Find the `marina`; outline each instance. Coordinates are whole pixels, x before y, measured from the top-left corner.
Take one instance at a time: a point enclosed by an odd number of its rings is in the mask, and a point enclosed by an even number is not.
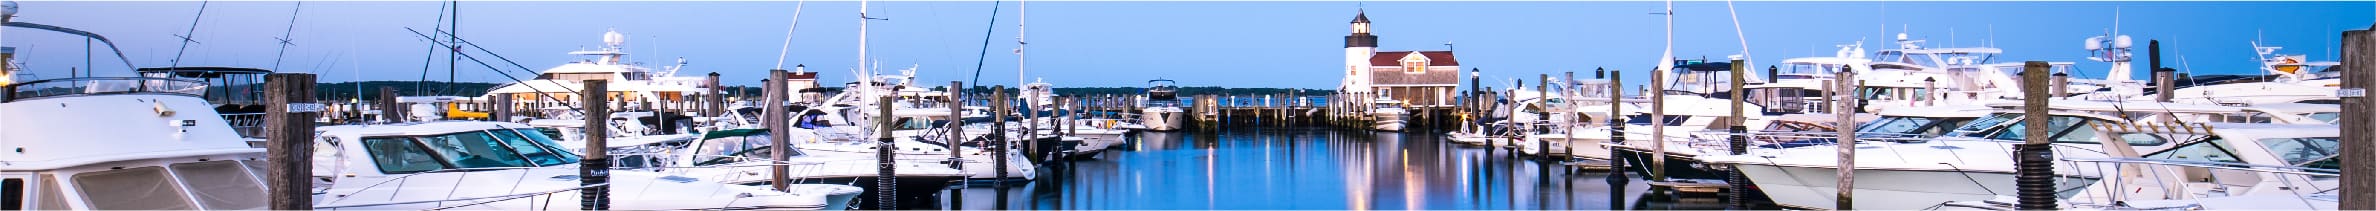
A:
[[[1948,26],[1944,43],[1928,29],[1883,26],[1881,39],[1768,35],[1764,11],[1867,2],[1481,2],[1445,8],[1425,2],[604,2],[592,6],[523,2],[194,2],[195,15],[168,43],[122,28],[172,20],[80,19],[90,8],[163,2],[6,2],[0,15],[0,207],[12,210],[2376,210],[2376,104],[2364,95],[2376,82],[2371,2],[2124,3],[2122,5],[2275,8],[2337,7],[2355,10],[2242,40],[2180,40],[2176,34],[2222,34],[2172,29],[2161,12],[2123,33],[2121,6],[2105,6],[2110,28],[2088,34],[2026,25],[1999,46],[1990,23],[1985,44],[1968,45]],[[1112,38],[1083,37],[1084,14],[1182,5],[1260,5],[1348,10],[1327,13],[1327,33],[1282,30],[1261,36],[1325,38],[1316,44],[1231,46],[1233,52],[1175,54],[1082,45]],[[1465,52],[1380,36],[1496,35],[1413,12],[1489,8],[1496,11],[1543,11],[1542,5],[1623,5],[1622,12],[1655,9],[1604,49],[1548,51],[1497,40],[1532,36],[1464,38]],[[518,13],[472,23],[507,27],[465,34],[463,5],[534,14],[587,8],[646,7],[655,11],[768,12],[787,17],[780,47],[728,29],[695,41],[641,33],[675,35],[718,24],[773,32],[775,25],[730,21],[592,31],[574,23],[518,24]],[[369,29],[405,41],[346,45],[344,51],[297,47],[294,37],[346,32],[329,24],[379,24],[314,9],[402,8],[436,4],[435,23]],[[275,39],[274,57],[319,60],[314,67],[254,65],[201,37],[260,32],[206,21],[208,17],[288,19]],[[2026,11],[2040,16],[2094,16],[2094,6],[2018,1],[1997,7],[2085,7],[2086,11]],[[1342,48],[1342,74],[1333,57],[1318,62],[1270,62],[1282,52],[1326,56],[1330,48]],[[1620,52],[1654,60],[1602,64],[1602,59],[1545,52]],[[1808,45],[1808,54],[1749,51],[1783,37]],[[1988,6],[1949,1],[1895,5],[1893,12]],[[1149,54],[1243,67],[1213,67],[1132,60]],[[978,50],[959,50],[987,20]],[[1716,30],[1709,14],[1731,15],[1730,30]],[[1537,54],[1574,57],[1544,69]],[[2207,42],[2250,44],[2247,50],[2202,47]],[[841,19],[799,21],[802,13],[830,13]],[[1202,40],[1176,39],[1185,49],[1210,50]],[[2198,72],[2185,56],[2214,57]],[[2233,30],[2242,24],[2209,24],[2202,30]],[[258,13],[256,8],[286,9],[288,17]],[[336,20],[325,24],[298,24],[304,17]],[[554,17],[592,23],[611,17]],[[1081,64],[1144,63],[1082,69]],[[988,54],[991,48],[1011,47],[1011,55]],[[1269,8],[1231,7],[1255,15]],[[990,17],[946,18],[941,12]],[[962,58],[973,67],[944,67]]]

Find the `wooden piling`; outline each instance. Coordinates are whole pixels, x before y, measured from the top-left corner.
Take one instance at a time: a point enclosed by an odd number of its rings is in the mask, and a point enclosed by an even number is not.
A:
[[[581,190],[581,210],[609,210],[609,180],[608,172],[610,164],[607,148],[608,109],[601,106],[587,106],[584,120],[585,146],[585,155],[581,161],[580,168],[581,186],[603,185],[588,188]],[[586,105],[601,105],[606,103],[607,81],[598,79],[583,80],[582,97]]]
[[[768,79],[762,85],[763,93],[759,105],[762,112],[762,124],[771,132],[769,137],[771,145],[767,148],[770,152],[771,165],[770,184],[774,190],[782,191],[787,189],[790,180],[787,174],[790,169],[783,161],[788,159],[790,141],[787,133],[791,127],[789,120],[790,111],[784,106],[789,97],[787,83],[781,83],[789,77],[789,73],[783,70],[770,70]]]
[[[376,109],[380,111],[380,116],[383,123],[393,123],[404,122],[406,118],[403,113],[406,109],[401,109],[402,105],[396,101],[398,95],[393,86],[381,86],[379,92],[376,102],[374,102]]]
[[[1538,116],[1537,122],[1542,122],[1550,120],[1551,112],[1548,95],[1549,89],[1549,81],[1550,77],[1546,74],[1539,74],[1538,86],[1538,102],[1543,109],[1544,114]],[[1548,141],[1537,141],[1538,148],[1537,155],[1546,158],[1550,157]],[[1523,139],[1523,135],[1519,137]]]
[[[1736,59],[1731,61],[1730,76],[1729,104],[1731,109],[1730,118],[1724,121],[1729,125],[1727,132],[1729,133],[1728,154],[1733,155],[1740,155],[1745,154],[1748,143],[1745,133],[1747,132],[1744,100],[1745,76],[1746,66],[1743,60]],[[1727,172],[1727,183],[1731,186],[1726,190],[1729,198],[1728,209],[1747,209],[1745,196],[1748,184],[1744,174],[1737,170]]]
[[[315,75],[306,73],[273,73],[265,76],[265,89],[264,101],[266,105],[265,124],[268,169],[265,178],[269,196],[269,208],[277,210],[299,210],[312,209],[312,158],[315,121],[322,109],[321,105],[314,103]]]
[[[702,97],[704,105],[703,116],[710,117],[715,117],[722,116],[724,109],[725,99],[721,94],[720,74],[715,72],[710,72],[706,77],[704,82],[706,86],[705,92]]]
[[[2022,74],[2024,123],[2025,134],[2034,134],[2024,137],[2024,143],[2017,145],[2015,156],[2017,162],[2016,175],[2017,209],[2026,210],[2052,210],[2057,208],[2052,163],[2049,159],[2049,140],[2047,136],[2038,134],[2047,134],[2048,104],[2048,72],[2051,67],[2046,61],[2030,61],[2025,63]]]
[[[1837,137],[1835,137],[1838,156],[1837,161],[1835,188],[1836,194],[1836,200],[1834,210],[1853,210],[1855,157],[1855,153],[1857,138],[1854,133],[1854,106],[1858,100],[1854,91],[1832,91],[1826,98],[1837,98],[1832,105],[1832,112],[1836,117],[1834,124]],[[1853,67],[1842,71],[1835,72],[1835,80],[1846,80],[1853,79],[1855,75]],[[1829,87],[1833,90],[1854,90],[1855,85],[1843,82],[1837,83],[1838,87]]]
[[[1609,86],[1608,92],[1609,104],[1609,117],[1607,121],[1611,129],[1608,143],[1615,144],[1622,144],[1626,141],[1624,134],[1626,123],[1625,116],[1622,112],[1623,102],[1621,71],[1613,70],[1608,72]],[[1622,158],[1619,150],[1611,149],[1607,160],[1611,172],[1608,176],[1607,181],[1614,184],[1621,184],[1630,180],[1624,173],[1626,163]]]
[[[1650,166],[1652,182],[1665,182],[1667,178],[1665,174],[1666,158],[1665,145],[1666,145],[1664,133],[1665,127],[1663,89],[1668,85],[1663,81],[1665,76],[1662,72],[1652,72],[1651,77],[1651,88],[1645,91],[1650,92],[1651,102],[1650,114],[1652,131],[1650,136],[1652,156]],[[1657,71],[1672,71],[1670,70],[1653,70]]]
[[[897,154],[895,140],[891,132],[895,128],[894,121],[897,117],[891,112],[897,96],[881,96],[877,102],[878,113],[876,126],[877,142],[877,153],[878,171],[876,177],[877,202],[874,207],[878,210],[892,210],[897,209],[896,191],[896,167],[894,158]]]
[[[2376,116],[2376,102],[2365,96],[2368,88],[2376,88],[2376,53],[2370,50],[2376,48],[2376,39],[2370,36],[2371,30],[2364,29],[2343,32],[2343,77],[2338,95],[2341,99],[2343,112],[2341,124],[2342,130],[2343,160],[2341,188],[2341,210],[2365,210],[2376,209],[2376,171],[2376,150],[2376,134],[2371,134],[2376,128],[2376,122],[2371,122],[2371,116]]]
[[[1008,179],[1008,162],[1010,154],[1010,140],[1007,133],[1007,117],[1010,113],[1012,106],[1008,101],[1008,96],[1003,85],[991,86],[992,91],[990,99],[991,115],[993,119],[990,134],[995,151],[993,152],[994,186],[1000,189],[999,196],[1004,196],[1004,189],[1006,185],[1004,181]],[[1004,200],[998,200],[999,203],[1004,203]]]
[[[499,94],[490,98],[491,104],[489,121],[508,122],[514,121],[512,120],[514,106],[512,102],[512,95],[508,94]]]

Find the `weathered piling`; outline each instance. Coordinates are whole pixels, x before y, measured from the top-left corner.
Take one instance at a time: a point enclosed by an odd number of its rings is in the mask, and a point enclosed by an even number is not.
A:
[[[775,135],[788,132],[791,127],[788,121],[789,112],[784,103],[788,98],[788,86],[783,82],[788,77],[788,73],[782,70],[770,70],[768,79],[762,85],[763,95],[759,104],[762,112],[762,123],[770,132],[769,140],[771,144],[768,148],[772,160],[777,162],[771,163],[771,185],[774,190],[782,191],[788,189],[789,178],[788,174],[790,167],[781,162],[788,159],[790,140],[788,135]]]
[[[513,108],[511,95],[505,94],[507,95],[499,95],[490,98],[492,108],[490,111],[489,121],[505,122],[509,122],[513,121],[512,117]]]
[[[1572,161],[1575,156],[1574,150],[1577,146],[1573,145],[1575,124],[1585,119],[1582,111],[1575,109],[1580,107],[1581,102],[1575,101],[1574,97],[1581,97],[1582,90],[1574,76],[1574,72],[1570,71],[1563,73],[1562,88],[1567,91],[1562,92],[1564,97],[1569,97],[1567,108],[1561,111],[1571,115],[1570,119],[1562,122],[1561,127],[1562,138],[1563,160]]]
[[[714,117],[721,116],[724,111],[724,106],[726,99],[720,94],[722,87],[720,81],[720,73],[712,72],[706,75],[705,82],[705,88],[702,97],[704,105],[702,115],[709,117]]]
[[[993,152],[993,165],[995,177],[994,186],[999,189],[1002,197],[1006,186],[1004,180],[1008,180],[1008,162],[1010,154],[1010,140],[1007,133],[1007,117],[1010,113],[1012,106],[1008,101],[1007,93],[1002,85],[992,87],[990,103],[993,127],[990,136],[994,138],[995,152]],[[998,200],[1000,204],[1005,200]]]
[[[1539,78],[1544,80],[1538,80],[1537,92],[1538,90],[1538,101],[1545,111],[1545,115],[1538,115],[1537,122],[1545,122],[1550,120],[1551,112],[1548,93],[1550,77],[1546,74],[1539,74]],[[1545,158],[1550,157],[1549,146],[1548,141],[1537,141],[1537,154]],[[1524,137],[1520,136],[1521,140]]]
[[[893,96],[881,96],[877,102],[878,114],[876,127],[877,141],[877,155],[878,169],[876,177],[877,202],[874,207],[878,210],[892,210],[897,209],[897,198],[895,174],[896,168],[894,158],[897,154],[895,140],[891,132],[895,127],[893,122],[896,117],[892,112],[892,104],[897,98]]]
[[[949,108],[949,114],[947,126],[949,132],[944,140],[949,151],[950,157],[947,162],[951,168],[963,172],[964,162],[962,155],[965,154],[962,148],[964,142],[968,141],[964,135],[964,116],[961,111],[965,105],[964,96],[964,87],[960,81],[951,81],[945,99],[945,106]],[[963,191],[950,191],[951,205],[963,206]],[[958,184],[962,185],[970,182],[970,177],[960,177]]]
[[[387,123],[395,123],[404,121],[405,115],[401,114],[406,110],[400,108],[401,104],[397,103],[397,95],[394,87],[388,86],[381,86],[374,106],[380,113],[381,121]]]
[[[1621,71],[1613,70],[1608,72],[1609,90],[1609,117],[1607,121],[1611,129],[1608,143],[1617,144],[1624,144],[1626,140],[1624,134],[1626,123],[1623,117],[1622,109],[1623,105],[1622,80]],[[1609,150],[1609,156],[1607,157],[1611,172],[1607,178],[1608,182],[1615,184],[1622,184],[1630,180],[1624,173],[1626,164],[1619,150]]]
[[[1652,130],[1650,134],[1652,157],[1650,161],[1651,180],[1655,182],[1664,182],[1667,178],[1665,174],[1666,158],[1664,129],[1666,125],[1665,120],[1663,90],[1666,86],[1664,72],[1652,72],[1651,77],[1651,88],[1645,91],[1650,92],[1651,110],[1650,118]],[[1663,69],[1654,69],[1654,71],[1672,71]]]
[[[607,126],[609,113],[607,108],[600,106],[587,106],[584,122],[586,145],[580,167],[581,186],[592,186],[581,190],[581,210],[609,210],[609,199],[608,172],[610,164],[607,148]],[[588,105],[601,105],[606,103],[607,81],[598,79],[583,80],[581,99]]]
[[[322,109],[322,105],[314,103],[315,75],[306,73],[274,73],[265,76],[265,87],[264,104],[266,104],[265,123],[268,169],[265,178],[269,196],[269,208],[277,210],[293,210],[312,209],[312,158],[315,121]]]
[[[2376,102],[2366,97],[2366,89],[2376,88],[2376,52],[2371,52],[2376,46],[2376,37],[2369,36],[2372,30],[2364,29],[2343,32],[2343,77],[2338,95],[2341,99],[2343,112],[2341,124],[2343,152],[2341,191],[2341,210],[2365,210],[2376,209],[2376,171],[2376,153],[2376,134],[2371,134],[2376,128],[2376,122],[2371,122],[2372,110],[2376,110]]]
[[[2024,143],[2017,145],[2015,158],[2018,163],[2016,170],[2017,209],[2026,210],[2052,210],[2057,208],[2053,174],[2052,162],[2049,157],[2049,138],[2041,135],[2024,136]],[[2023,121],[2025,134],[2047,134],[2048,102],[2046,80],[2047,71],[2052,67],[2046,62],[2040,61],[2030,61],[2025,63],[2022,74],[2024,98],[2023,111],[2025,117]]]
[[[1728,155],[1741,155],[1746,153],[1748,145],[1746,134],[1747,130],[1744,101],[1745,75],[1746,68],[1744,60],[1735,59],[1731,61],[1730,76],[1729,104],[1731,109],[1730,117],[1726,120],[1728,136]],[[1738,170],[1727,172],[1727,183],[1731,186],[1726,190],[1729,198],[1728,209],[1747,209],[1745,197],[1748,185],[1745,176]]]
[[[1837,181],[1835,181],[1836,200],[1834,210],[1853,210],[1855,157],[1855,147],[1857,139],[1854,133],[1854,106],[1859,100],[1856,93],[1854,84],[1843,82],[1837,83],[1838,87],[1828,87],[1832,90],[1849,90],[1828,92],[1827,98],[1838,98],[1832,106],[1832,112],[1836,117],[1834,124],[1837,134],[1835,138],[1838,155],[1837,160],[1838,164],[1835,170]],[[1849,70],[1835,72],[1835,80],[1848,80],[1854,78],[1856,68],[1852,66]]]

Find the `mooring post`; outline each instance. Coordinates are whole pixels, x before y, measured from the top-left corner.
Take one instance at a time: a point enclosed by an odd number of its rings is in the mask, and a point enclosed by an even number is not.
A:
[[[2042,135],[2024,136],[2024,143],[2017,146],[2016,155],[2017,166],[2016,173],[2017,209],[2026,210],[2052,210],[2057,208],[2055,190],[2053,186],[2054,174],[2049,154],[2049,139]],[[2049,63],[2042,61],[2029,61],[2024,64],[2022,85],[2024,89],[2023,121],[2025,134],[2047,134],[2048,104],[2047,73],[2051,67]]]
[[[948,136],[944,140],[949,151],[950,157],[948,161],[950,168],[964,172],[963,143],[969,141],[963,133],[964,117],[962,110],[965,105],[964,100],[965,93],[961,81],[952,81],[947,91],[945,107],[949,107],[948,128]],[[952,206],[963,207],[963,189],[949,192]],[[970,177],[960,177],[957,185],[964,185],[970,182]]]
[[[881,96],[877,102],[878,112],[876,130],[878,144],[877,151],[878,173],[876,177],[876,189],[878,198],[874,208],[878,210],[891,210],[898,209],[896,191],[896,183],[894,156],[897,154],[895,140],[892,134],[892,130],[895,126],[893,122],[897,118],[892,112],[892,105],[897,98],[893,96]]]
[[[706,77],[704,82],[706,86],[705,92],[702,96],[703,102],[705,103],[704,107],[703,116],[710,117],[714,117],[721,116],[724,109],[725,99],[721,94],[722,85],[720,82],[720,74],[715,72],[710,72]]]
[[[1622,112],[1623,102],[1623,89],[1621,71],[1617,70],[1608,71],[1609,90],[1607,90],[1609,99],[1609,116],[1607,120],[1610,127],[1609,143],[1622,145],[1626,142],[1624,133],[1626,124],[1625,116]],[[1608,159],[1610,170],[1608,182],[1615,184],[1622,184],[1630,180],[1624,173],[1627,165],[1618,150],[1610,149]]]
[[[773,189],[779,191],[787,191],[790,180],[788,174],[790,167],[783,161],[788,159],[789,148],[790,142],[788,132],[791,127],[789,120],[791,113],[785,105],[789,97],[786,83],[781,83],[789,77],[789,73],[783,70],[770,70],[768,79],[764,81],[762,87],[763,95],[759,104],[762,111],[762,123],[770,132],[769,140],[772,144],[768,147],[772,167],[770,182]]]
[[[381,86],[375,104],[376,109],[380,111],[380,117],[384,123],[395,123],[404,122],[405,116],[402,114],[405,109],[400,108],[401,104],[397,102],[398,95],[393,86]]]
[[[1832,112],[1836,117],[1834,124],[1834,129],[1837,134],[1836,140],[1838,168],[1835,169],[1836,179],[1836,201],[1833,210],[1853,210],[1855,155],[1855,145],[1858,140],[1854,133],[1855,124],[1854,116],[1856,110],[1854,106],[1858,100],[1854,91],[1832,91],[1826,98],[1838,98],[1834,101]],[[1855,66],[1835,72],[1835,80],[1850,80],[1855,78]],[[1835,83],[1839,87],[1830,87],[1831,90],[1854,90],[1856,85],[1844,82]]]
[[[1573,161],[1573,158],[1577,156],[1574,152],[1574,137],[1575,124],[1584,120],[1583,112],[1579,110],[1581,103],[1576,99],[1582,97],[1582,89],[1579,84],[1575,79],[1575,75],[1573,71],[1563,72],[1564,81],[1562,79],[1563,98],[1567,100],[1568,104],[1564,105],[1563,113],[1570,115],[1569,119],[1561,123],[1563,137],[1562,141],[1563,157],[1561,157],[1563,161]]]
[[[512,101],[513,94],[499,94],[490,98],[491,109],[489,119],[490,121],[507,122],[513,121],[512,116],[514,107]]]
[[[312,159],[314,133],[316,125],[315,118],[319,117],[322,105],[314,103],[315,75],[306,73],[273,73],[265,76],[265,89],[264,101],[266,105],[265,126],[269,167],[265,176],[269,193],[269,208],[277,210],[300,210],[313,209],[312,196]]]
[[[1939,99],[1938,96],[1941,96],[1936,87],[1936,79],[1929,77],[1924,78],[1925,87],[1924,94],[1920,100],[1924,102],[1923,106],[1936,106]]]
[[[1012,105],[1008,103],[1008,96],[1003,85],[992,86],[990,103],[992,120],[992,130],[990,135],[995,146],[993,154],[993,165],[995,177],[993,181],[994,185],[1000,192],[1000,196],[1004,196],[1005,182],[1008,178],[1008,160],[1011,152],[1010,148],[1006,122]],[[998,200],[997,202],[1003,204],[1005,200]]]
[[[1729,101],[1731,109],[1730,118],[1725,120],[1728,126],[1729,139],[1728,152],[1731,155],[1741,155],[1746,153],[1748,145],[1744,100],[1745,78],[1747,67],[1743,60],[1731,60]],[[1744,174],[1737,170],[1728,172],[1727,183],[1731,186],[1726,190],[1729,199],[1728,208],[1733,209],[1747,209],[1745,199],[1748,184]]]
[[[1667,86],[1664,73],[1659,71],[1672,71],[1670,70],[1655,70],[1651,75],[1650,88],[1643,91],[1650,92],[1651,102],[1650,114],[1652,131],[1650,136],[1652,156],[1650,160],[1651,180],[1661,182],[1666,181],[1665,169],[1666,165],[1665,137],[1663,132],[1665,128],[1663,89]]]
[[[2066,73],[2057,72],[2052,74],[2050,77],[2049,88],[2050,98],[2060,98],[2068,96],[2067,94],[2069,82],[2068,81],[2069,75]],[[2160,75],[2156,74],[2157,78]]]
[[[1539,74],[1538,85],[1537,89],[1538,93],[1538,101],[1545,114],[1538,115],[1537,122],[1548,122],[1552,113],[1553,114],[1548,96],[1550,77],[1546,74]],[[1538,148],[1536,154],[1545,158],[1549,158],[1550,153],[1549,148],[1548,141],[1537,141]],[[1523,139],[1523,134],[1518,138]]]
[[[2342,129],[2343,160],[2341,188],[2341,210],[2365,210],[2376,209],[2376,176],[2376,171],[2376,156],[2376,139],[2370,131],[2376,131],[2376,122],[2371,122],[2372,110],[2376,110],[2376,102],[2372,102],[2366,95],[2366,89],[2376,88],[2376,52],[2368,51],[2376,46],[2376,38],[2370,37],[2371,29],[2344,31],[2342,66],[2344,70],[2341,87],[2337,94],[2341,99],[2343,112],[2341,124]]]
[[[608,171],[611,166],[607,150],[607,133],[609,114],[608,109],[600,105],[607,104],[607,81],[600,79],[583,80],[581,98],[587,106],[584,120],[585,146],[583,151],[586,155],[581,160],[580,168],[581,186],[594,186],[581,190],[581,210],[609,210],[609,200]]]

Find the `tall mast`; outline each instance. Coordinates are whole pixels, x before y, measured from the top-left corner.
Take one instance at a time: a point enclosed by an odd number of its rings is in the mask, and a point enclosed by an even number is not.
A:
[[[292,9],[292,12],[286,28],[284,30],[284,35],[276,38],[279,42],[279,49],[276,55],[275,61],[272,67],[272,71],[278,72],[280,66],[285,55],[286,49],[288,46],[293,45],[292,40],[292,35],[295,21],[296,21],[303,2],[299,1]]]
[[[1026,32],[1025,25],[1027,18],[1027,2],[1023,1],[1018,1],[1018,20],[1017,18],[1018,33],[1017,40],[1018,46],[1015,51],[1018,56],[1018,80],[1017,87],[1024,87],[1027,82],[1024,70],[1024,62],[1026,61],[1024,52],[1028,43],[1025,38]]]
[[[1665,49],[1655,70],[1654,74],[1657,74],[1668,80],[1675,80],[1670,74],[1673,67],[1674,59],[1672,50],[1673,40],[1673,19],[1672,0],[1666,2],[1665,12],[1661,13],[1665,16],[1665,30],[1666,36]],[[1651,91],[1656,91],[1663,90],[1667,87],[1653,87]],[[1671,86],[1673,84],[1666,84]]]
[[[789,26],[782,46],[779,51],[779,58],[774,69],[782,69],[781,65],[783,64],[788,54],[789,45],[793,34],[796,30],[799,17],[805,6],[805,1],[799,1],[796,5],[795,11],[793,15],[791,26]],[[805,69],[801,69],[799,73],[805,73]]]
[[[197,42],[193,39],[194,35],[194,32],[203,16],[203,14],[209,2],[203,0],[197,13],[193,18],[192,23],[184,34],[176,35],[182,41],[180,46],[177,50],[175,57],[172,61],[172,67],[178,67],[189,44]]]

